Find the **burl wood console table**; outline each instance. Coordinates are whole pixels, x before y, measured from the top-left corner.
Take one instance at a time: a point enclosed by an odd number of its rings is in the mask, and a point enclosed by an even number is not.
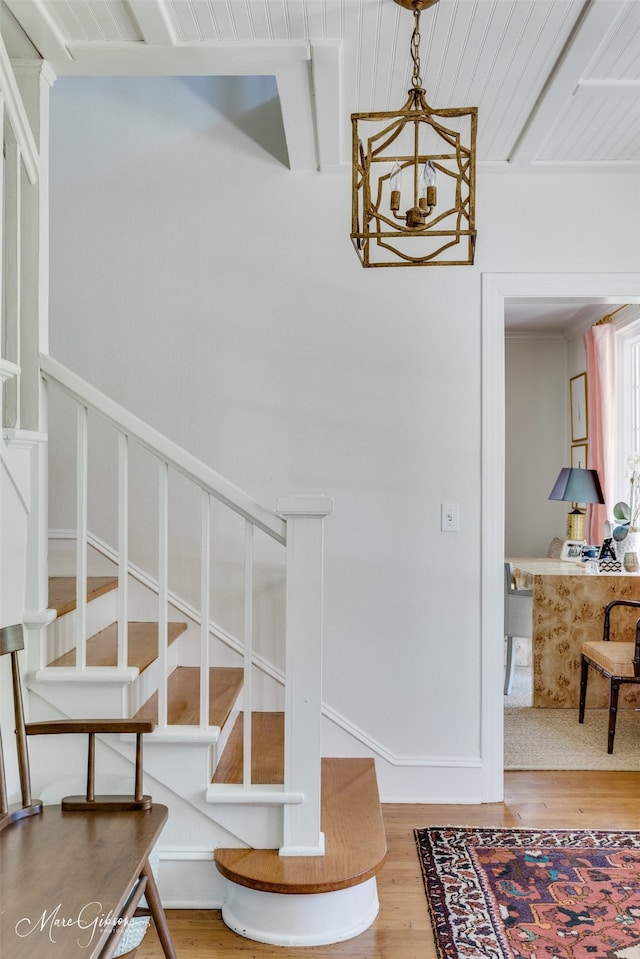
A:
[[[580,654],[583,641],[602,639],[603,610],[607,603],[615,599],[640,599],[640,575],[620,573],[585,574],[583,564],[545,559],[511,559],[518,585],[533,588],[533,707],[577,708],[579,700]],[[609,684],[602,676],[595,674],[589,680],[587,708],[609,708]],[[611,640],[630,639],[634,634],[637,610],[621,610],[611,634]],[[628,687],[620,693],[619,707],[640,707],[640,690],[636,687]]]
[[[166,955],[174,955],[155,883],[147,859],[168,817],[166,807],[154,804],[149,810],[115,813],[62,811],[60,806],[46,805],[41,813],[12,823],[0,832],[0,954],[7,959],[99,959],[112,954],[110,936],[125,907],[132,888],[140,876],[146,878],[144,892],[160,937],[167,943]]]

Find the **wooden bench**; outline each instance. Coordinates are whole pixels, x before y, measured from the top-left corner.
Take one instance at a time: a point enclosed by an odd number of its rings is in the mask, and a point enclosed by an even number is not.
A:
[[[11,663],[16,739],[21,802],[9,806],[0,734],[0,941],[3,955],[16,959],[112,959],[131,919],[146,915],[153,919],[166,959],[176,959],[156,883],[148,859],[168,816],[166,807],[153,804],[150,797],[142,794],[142,735],[154,728],[150,721],[112,720],[72,720],[25,724],[18,656],[24,645],[22,625],[0,628],[0,657],[8,656]],[[82,797],[70,797],[59,805],[46,805],[31,796],[27,735],[87,733],[89,740],[86,795]],[[137,736],[135,786],[132,796],[96,796],[94,792],[95,734],[108,733],[133,733]],[[144,895],[148,906],[139,906]]]

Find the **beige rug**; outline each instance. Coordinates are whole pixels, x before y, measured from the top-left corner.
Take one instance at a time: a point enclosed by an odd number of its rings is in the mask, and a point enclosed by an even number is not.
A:
[[[640,710],[619,710],[613,755],[607,755],[608,710],[586,710],[584,725],[578,724],[577,709],[534,709],[530,707],[531,699],[531,669],[519,666],[516,671],[511,696],[505,697],[504,726],[505,747],[504,756],[505,769],[581,769],[640,770]]]

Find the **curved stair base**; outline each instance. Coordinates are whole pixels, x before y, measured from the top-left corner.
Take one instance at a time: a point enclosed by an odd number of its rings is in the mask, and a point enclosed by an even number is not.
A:
[[[334,891],[314,894],[287,894],[261,891],[226,880],[228,895],[222,910],[223,921],[235,933],[251,940],[278,946],[317,946],[340,942],[357,936],[369,927],[375,919],[379,908],[376,879],[373,877],[362,883]]]

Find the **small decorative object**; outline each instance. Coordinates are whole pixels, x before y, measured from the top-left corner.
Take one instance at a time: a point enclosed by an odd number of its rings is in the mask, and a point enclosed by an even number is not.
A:
[[[565,560],[580,562],[582,561],[582,550],[584,546],[584,540],[568,540],[570,539],[564,541],[560,556],[560,560],[567,561]]]
[[[636,573],[640,571],[640,563],[637,552],[633,552],[625,552],[623,560],[623,566],[626,571],[632,573]]]
[[[421,74],[420,51],[420,13],[439,0],[395,0],[399,5],[412,11],[415,23],[410,45],[410,55],[413,62],[412,83],[406,103],[398,110],[352,114],[352,240],[363,267],[453,265],[473,265],[476,235],[475,222],[475,179],[477,107],[432,108],[426,101]]]
[[[600,547],[593,545],[583,545],[581,552],[581,559],[583,562],[587,562],[590,560],[598,559],[600,551]]]
[[[615,561],[617,558],[617,554],[611,537],[609,536],[604,538],[598,554],[598,558],[600,561],[611,560]]]
[[[620,561],[614,560],[599,560],[599,573],[620,573],[622,570],[622,565]]]
[[[616,523],[612,531],[612,536],[618,545],[616,549],[616,555],[621,557],[625,569],[630,572],[638,572],[640,564],[638,555],[640,551],[640,453],[636,452],[627,457],[627,466],[629,473],[629,502],[620,501],[614,505],[613,512]]]

